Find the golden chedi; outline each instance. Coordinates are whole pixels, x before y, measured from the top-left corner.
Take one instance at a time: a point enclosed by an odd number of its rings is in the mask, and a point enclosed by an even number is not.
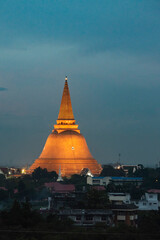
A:
[[[54,124],[54,129],[48,137],[42,152],[38,159],[37,158],[29,170],[32,172],[38,167],[45,168],[49,171],[54,171],[59,172],[59,168],[61,168],[61,175],[69,177],[74,174],[80,174],[84,168],[88,168],[93,175],[99,175],[102,169],[101,165],[97,163],[97,162],[92,156],[89,150],[85,139],[83,135],[81,134],[77,124],[75,124],[75,121],[72,108],[71,100],[68,85],[67,78],[66,76],[65,83],[61,103],[60,109],[57,122],[55,126]]]

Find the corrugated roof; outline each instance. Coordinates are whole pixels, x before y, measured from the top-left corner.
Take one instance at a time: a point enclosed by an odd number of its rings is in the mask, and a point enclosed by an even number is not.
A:
[[[72,184],[63,184],[56,182],[52,182],[48,183],[45,183],[45,186],[49,188],[52,188],[54,192],[60,193],[64,193],[71,192],[75,191],[75,186]]]
[[[146,192],[150,193],[160,193],[160,189],[151,189]]]
[[[111,177],[111,179],[116,180],[140,180],[140,181],[144,179],[141,177]]]

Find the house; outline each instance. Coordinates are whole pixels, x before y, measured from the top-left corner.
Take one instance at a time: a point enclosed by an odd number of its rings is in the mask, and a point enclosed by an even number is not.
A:
[[[130,202],[131,197],[129,193],[108,193],[108,195],[109,199],[112,204],[129,204]]]
[[[153,193],[157,194],[158,200],[158,208],[160,208],[160,189],[151,189],[147,191],[149,192],[147,193]]]
[[[136,171],[140,169],[143,169],[143,165],[142,164],[134,165],[127,165],[115,164],[117,165],[113,167],[116,169],[122,169],[125,173],[126,176],[128,176],[129,171],[130,173],[134,173]]]
[[[75,190],[75,186],[72,184],[62,184],[58,182],[51,182],[49,183],[44,183],[45,187],[49,189],[52,195],[51,203],[52,207],[52,208],[57,209],[69,207],[73,206],[75,203],[75,197],[76,199]]]
[[[113,210],[114,217],[114,221],[115,225],[119,224],[120,223],[124,223],[130,226],[137,226],[138,215],[137,212],[137,207],[133,204],[115,204],[111,206],[112,212]]]
[[[45,183],[44,186],[49,189],[52,193],[59,193],[63,194],[61,193],[65,194],[75,192],[75,186],[72,184],[62,184],[58,182],[48,182],[50,183]]]
[[[141,198],[140,200],[132,200],[132,204],[133,202],[138,208],[138,210],[144,210],[148,211],[153,210],[158,210],[159,205],[158,200],[158,194],[153,192],[146,192]]]
[[[111,209],[63,209],[65,210],[60,210],[58,214],[59,219],[62,220],[68,218],[69,218],[74,221],[75,225],[80,226],[93,226],[97,223],[103,223],[104,225],[111,226],[113,225],[113,214]]]
[[[132,200],[130,194],[128,193],[108,193],[108,196],[111,203],[116,205],[127,204],[134,204],[137,208],[137,210],[147,210],[145,211],[154,210],[158,210],[159,207],[158,194],[154,192],[156,191],[150,190],[144,194],[141,198],[142,199],[136,200]]]
[[[103,223],[103,224],[108,226],[112,226],[116,225],[120,223],[124,223],[130,226],[137,226],[137,221],[138,217],[137,212],[137,207],[133,204],[123,204],[121,205],[112,205],[108,206],[108,209],[67,209],[59,210],[58,216],[60,220],[64,219],[69,218],[74,221],[75,225],[80,226],[93,226],[98,223]]]
[[[87,179],[87,184],[92,185],[100,185],[103,186],[101,185],[106,186],[109,184],[110,178],[111,177],[94,177],[88,176]]]
[[[109,184],[114,183],[112,184],[116,185],[131,184],[136,186],[140,186],[143,182],[143,178],[141,177],[106,177],[108,176],[104,177],[94,177],[88,176],[87,179],[87,184],[92,185],[100,185],[107,186]]]

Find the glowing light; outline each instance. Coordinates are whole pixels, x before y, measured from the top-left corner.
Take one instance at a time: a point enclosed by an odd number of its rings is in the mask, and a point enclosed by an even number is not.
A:
[[[117,166],[116,169],[120,169],[121,167],[122,166]]]
[[[89,171],[87,174],[87,176],[93,177],[92,173]]]
[[[24,170],[23,168],[21,171],[22,174],[25,174],[26,172],[25,168]]]

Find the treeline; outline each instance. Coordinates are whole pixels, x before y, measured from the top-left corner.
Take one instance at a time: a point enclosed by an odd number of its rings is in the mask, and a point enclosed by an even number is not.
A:
[[[30,175],[22,175],[22,177],[16,178],[8,178],[6,179],[4,175],[0,174],[0,201],[5,201],[11,199],[15,199],[22,200],[27,197],[31,200],[39,200],[44,198],[50,196],[50,194],[48,190],[44,187],[44,182],[49,182],[56,181],[58,177],[57,173],[53,171],[54,172],[48,172],[47,169],[42,169],[39,167]]]

